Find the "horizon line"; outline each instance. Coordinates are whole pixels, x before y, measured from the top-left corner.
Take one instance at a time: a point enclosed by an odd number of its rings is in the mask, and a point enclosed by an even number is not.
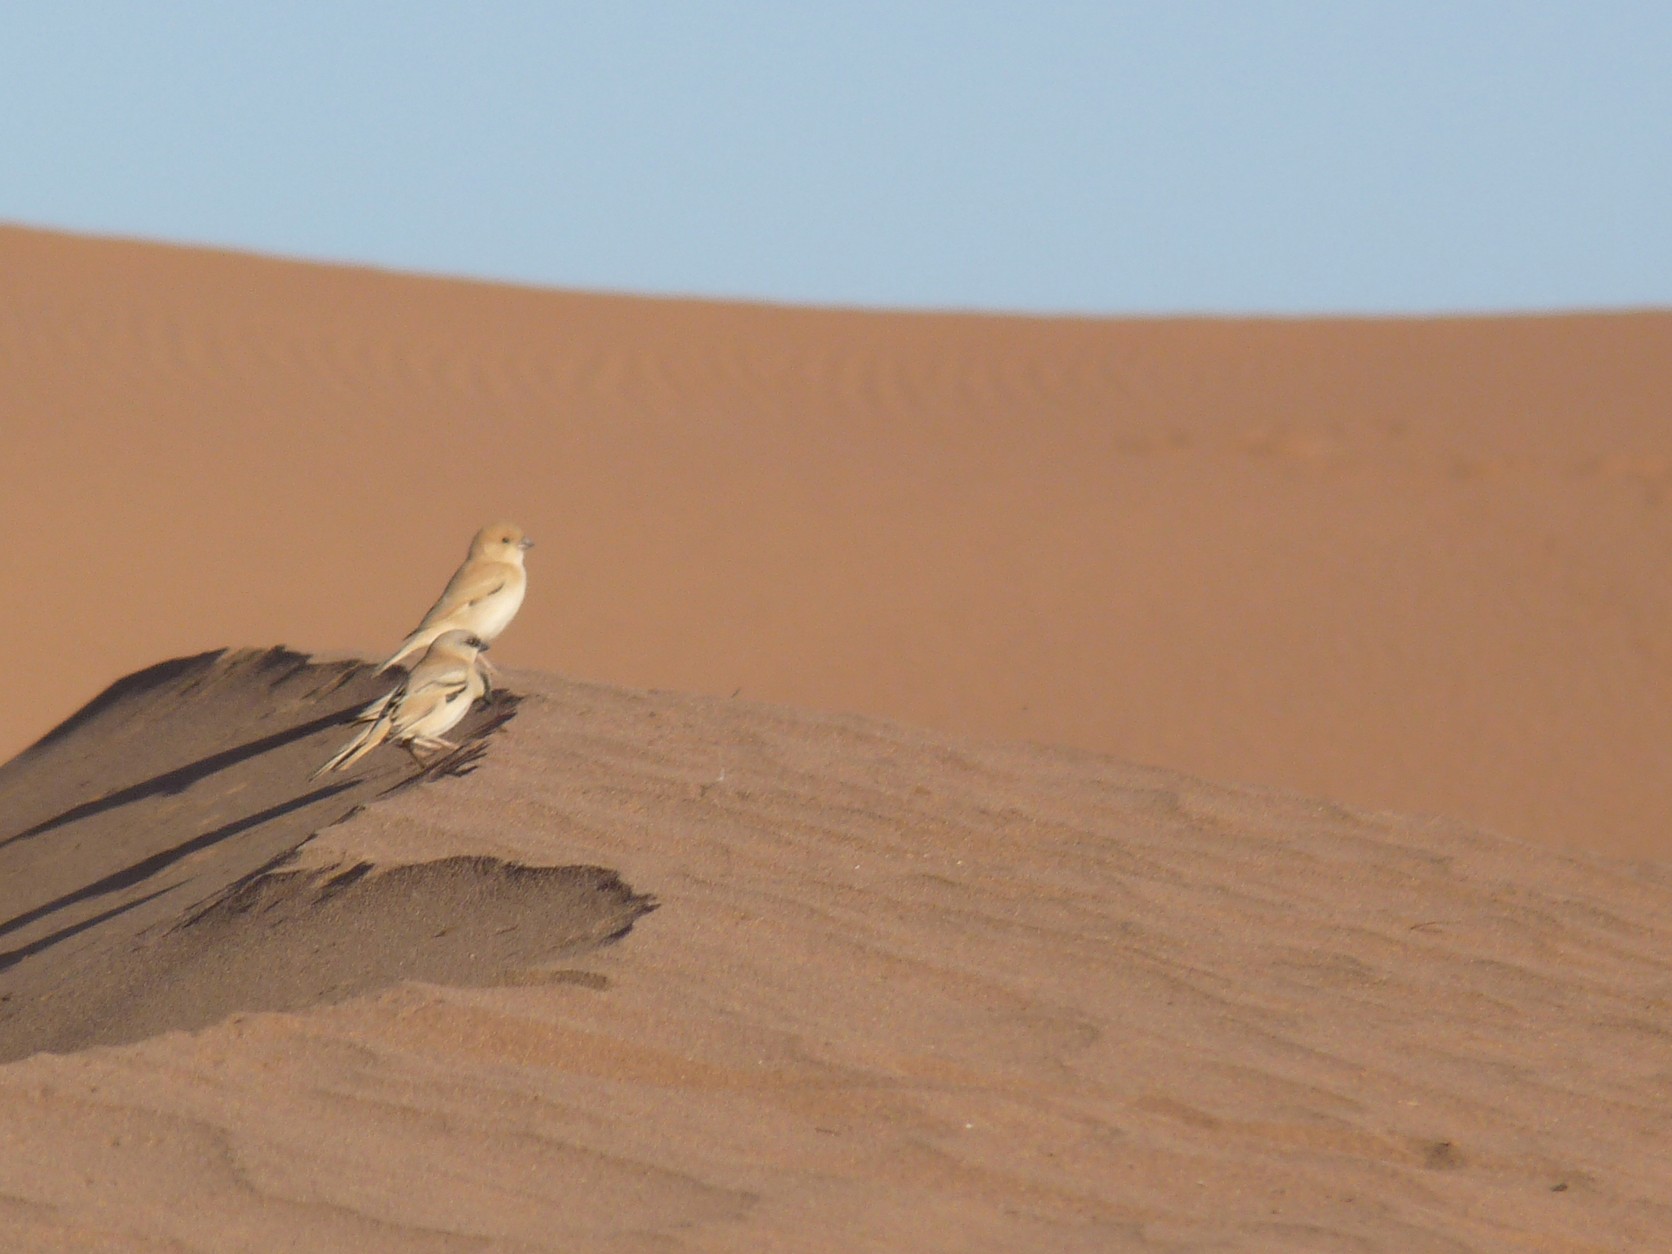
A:
[[[1305,310],[1177,307],[1091,310],[1073,307],[1060,308],[850,302],[771,296],[755,293],[597,286],[565,283],[493,273],[402,265],[341,255],[294,252],[242,243],[79,227],[0,216],[0,231],[17,231],[106,244],[127,244],[327,269],[354,270],[431,282],[474,284],[537,293],[659,302],[736,305],[798,312],[1088,322],[1136,321],[1267,322],[1415,322],[1521,320],[1650,316],[1672,314],[1672,304],[1593,304],[1562,306],[1482,306],[1376,309],[1323,307]]]

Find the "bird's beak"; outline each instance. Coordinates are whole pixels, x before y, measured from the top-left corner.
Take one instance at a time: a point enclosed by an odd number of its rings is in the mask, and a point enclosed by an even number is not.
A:
[[[530,539],[526,537],[519,542],[519,549],[526,550],[531,548],[534,546],[534,542]]]

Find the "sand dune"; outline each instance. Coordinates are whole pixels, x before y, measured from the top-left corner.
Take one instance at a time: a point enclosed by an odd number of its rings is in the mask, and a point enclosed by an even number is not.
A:
[[[28,607],[0,623],[12,670],[0,724],[0,754],[21,748],[122,672],[249,638],[377,653],[413,625],[484,520],[513,516],[536,537],[530,600],[496,657],[593,680],[729,694],[889,716],[959,734],[1050,742],[1377,807],[1444,813],[1558,846],[1658,856],[1672,854],[1672,314],[1394,321],[1138,321],[886,315],[532,291],[1,229],[0,390],[7,454],[0,466],[0,578]]]
[[[857,717],[576,683],[527,672],[509,677],[524,696],[471,773],[393,791],[309,840],[275,831],[274,802],[235,784],[305,791],[304,763],[326,746],[360,672],[262,653],[186,663],[122,690],[163,779],[192,774],[206,728],[289,727],[198,772],[171,812],[137,779],[107,797],[132,718],[88,716],[0,776],[0,812],[31,791],[116,833],[186,839],[210,809],[254,819],[218,844],[218,864],[169,862],[120,886],[167,908],[113,951],[133,968],[201,978],[219,955],[250,1009],[124,1044],[29,1057],[0,1068],[0,1221],[19,1250],[928,1250],[1614,1251],[1672,1248],[1672,1164],[1663,1151],[1672,1062],[1672,872],[1542,850],[1461,827],[1216,784],[1068,750],[963,741]],[[331,977],[406,952],[422,980],[343,997]],[[52,939],[29,958],[44,972],[84,971],[94,931]],[[410,775],[398,750],[368,758],[370,789]],[[474,929],[445,963],[422,964],[453,928]],[[290,968],[313,946],[319,983],[304,988]],[[244,854],[256,868],[213,897]],[[180,948],[195,926],[211,926],[211,945]]]
[[[61,1052],[213,1023],[238,1010],[298,1009],[416,978],[501,983],[532,944],[547,953],[588,946],[623,931],[647,904],[598,867],[531,870],[481,858],[438,859],[368,880],[354,869],[328,876],[278,870],[310,836],[370,800],[445,771],[469,771],[481,746],[420,771],[403,751],[388,750],[378,771],[314,780],[309,774],[350,734],[344,721],[387,684],[354,663],[318,664],[281,649],[203,655],[158,665],[121,681],[28,753],[0,769],[0,1049],[0,1063],[45,1050]],[[509,716],[515,705],[503,695],[461,725],[464,736],[480,736]]]

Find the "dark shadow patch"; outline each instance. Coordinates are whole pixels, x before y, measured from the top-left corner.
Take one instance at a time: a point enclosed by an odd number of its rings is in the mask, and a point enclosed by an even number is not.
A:
[[[608,980],[594,973],[547,967],[621,938],[657,903],[632,891],[612,870],[589,866],[533,867],[483,857],[458,857],[382,870],[361,864],[340,873],[269,872],[255,877],[191,918],[133,948],[85,967],[74,999],[12,999],[0,1011],[11,1030],[0,1033],[0,1062],[43,1050],[61,1052],[137,1040],[170,1030],[202,1028],[236,1012],[301,1011],[411,980],[468,987],[519,984],[570,984],[601,990]]]
[[[518,698],[501,692],[470,713],[454,734],[462,748],[442,760],[417,763],[400,748],[379,748],[350,771],[315,781],[309,776],[346,738],[355,711],[399,682],[362,662],[317,663],[289,649],[208,652],[151,666],[114,684],[0,772],[0,1058],[15,1058],[56,1041],[103,1039],[90,1007],[113,1004],[136,974],[127,960],[186,919],[207,919],[226,901],[283,869],[302,842],[396,787],[476,770],[491,734],[514,716]],[[319,887],[328,897],[352,894],[357,878]]]
[[[147,880],[184,859],[249,830],[269,823],[351,787],[349,782],[324,786],[306,794],[212,829],[94,880],[54,899],[14,916],[0,925],[0,937],[27,926],[39,919],[94,898],[118,892]]]
[[[150,797],[178,795],[209,776],[327,729],[345,724],[351,719],[359,705],[351,705],[272,734],[210,755],[77,805],[0,840],[0,847],[34,838],[61,827]]]
[[[1422,1143],[1422,1153],[1424,1166],[1431,1170],[1454,1170],[1464,1165],[1462,1156],[1454,1143],[1448,1140],[1435,1140]]]
[[[8,970],[20,962],[41,953],[57,944],[103,924],[142,906],[170,891],[165,887],[113,907],[39,938],[28,944],[0,953],[0,971]],[[0,997],[0,1001],[11,1001],[12,994],[8,993]]]
[[[537,985],[541,986],[564,985],[584,988],[594,991],[606,991],[611,985],[608,977],[600,973],[571,969],[558,970],[529,970],[512,973],[506,978],[505,984],[518,986]]]
[[[23,760],[78,730],[113,706],[129,703],[155,690],[172,688],[182,680],[203,673],[226,653],[224,649],[158,663],[117,680],[62,723],[48,732],[19,756]]]

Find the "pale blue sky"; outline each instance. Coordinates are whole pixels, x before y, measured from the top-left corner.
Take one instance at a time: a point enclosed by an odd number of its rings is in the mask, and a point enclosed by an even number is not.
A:
[[[93,2],[0,4],[0,220],[562,286],[845,304],[1098,312],[1404,312],[1672,305],[1672,3],[1277,0],[786,3],[782,0],[593,3]]]

